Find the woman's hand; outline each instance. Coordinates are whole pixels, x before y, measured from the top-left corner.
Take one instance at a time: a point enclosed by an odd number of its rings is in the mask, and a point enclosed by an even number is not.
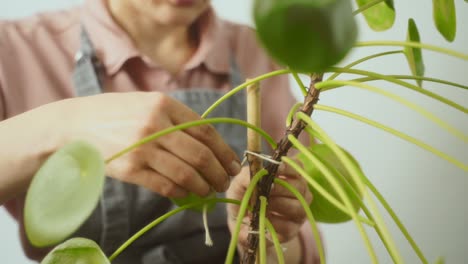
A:
[[[290,254],[284,254],[289,261],[286,263],[294,263],[301,259],[300,243],[298,239],[298,234],[300,229],[306,218],[305,212],[301,205],[292,193],[280,185],[274,185],[271,191],[267,207],[267,217],[274,227],[281,243],[289,243],[296,246],[291,246],[288,250]],[[309,204],[312,200],[312,195],[308,189],[306,181],[291,168],[282,164],[279,169],[278,175],[282,179],[286,181],[297,189],[305,198]],[[227,192],[227,197],[233,199],[241,200],[250,182],[250,176],[248,167],[244,167],[239,175],[233,178],[231,185]],[[241,250],[247,247],[247,239],[250,220],[250,214],[243,220],[245,224],[241,227],[238,244]],[[234,231],[236,220],[238,214],[239,206],[231,204],[227,204],[228,220],[228,225],[232,233]],[[269,241],[268,246],[273,245]]]
[[[106,173],[113,178],[145,187],[163,196],[174,198],[183,197],[189,192],[204,196],[209,194],[211,189],[221,192],[225,191],[229,185],[229,175],[236,175],[240,171],[240,166],[237,156],[223,140],[211,125],[203,125],[171,133],[149,143],[143,145],[131,152],[112,161],[108,164]],[[173,126],[192,121],[199,120],[200,116],[181,103],[164,94],[155,92],[135,92],[127,93],[104,94],[88,97],[76,98],[69,102],[68,113],[73,113],[63,121],[63,132],[66,141],[79,139],[87,141],[98,147],[106,159],[128,146],[151,134]]]

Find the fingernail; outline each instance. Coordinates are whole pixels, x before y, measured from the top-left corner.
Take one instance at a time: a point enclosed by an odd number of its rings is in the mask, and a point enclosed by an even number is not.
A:
[[[240,173],[241,169],[241,164],[238,162],[240,161],[234,160],[229,167],[230,172],[231,176],[235,176]]]

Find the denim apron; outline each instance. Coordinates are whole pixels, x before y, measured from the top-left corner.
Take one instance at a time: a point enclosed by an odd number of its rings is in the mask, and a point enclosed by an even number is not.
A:
[[[204,239],[205,235],[200,212],[185,211],[169,218],[148,232],[137,240],[111,263],[139,264],[160,263],[223,263],[230,238],[230,234],[227,225],[225,205],[219,204],[208,214],[208,220],[214,244],[211,248],[204,245]],[[139,186],[125,183],[106,176],[105,187],[99,204],[90,217],[73,236],[87,237],[97,242],[108,257],[130,237],[148,223],[176,207],[170,200]],[[75,59],[76,63],[73,80],[77,96],[87,96],[101,93],[103,81],[103,68],[96,56],[95,51],[86,31],[82,28],[80,40],[80,49],[77,53]],[[171,96],[187,105],[200,114],[204,111],[223,94],[215,89],[201,87],[181,90],[170,93]],[[240,157],[246,147],[246,128],[230,124],[215,124],[215,128]],[[237,118],[245,120],[246,111],[244,93],[239,93],[229,100],[223,102],[209,117],[219,116]],[[232,88],[243,82],[241,76],[232,54],[227,54],[227,59],[231,60],[230,77]]]

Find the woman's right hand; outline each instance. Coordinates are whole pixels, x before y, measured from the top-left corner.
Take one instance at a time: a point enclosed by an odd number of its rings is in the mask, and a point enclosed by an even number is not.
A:
[[[203,196],[207,195],[213,190],[220,192],[226,191],[230,184],[229,176],[237,175],[240,170],[240,163],[234,151],[225,143],[221,137],[211,125],[202,125],[171,133],[141,146],[109,163],[106,167],[107,175],[120,180],[145,187],[163,196],[172,198],[183,197],[190,192]],[[102,153],[106,159],[124,148],[153,133],[186,122],[199,120],[200,116],[181,103],[162,93],[154,92],[135,92],[131,93],[108,93],[94,96],[77,98],[62,101],[65,111],[61,129],[65,142],[81,139],[95,145]]]

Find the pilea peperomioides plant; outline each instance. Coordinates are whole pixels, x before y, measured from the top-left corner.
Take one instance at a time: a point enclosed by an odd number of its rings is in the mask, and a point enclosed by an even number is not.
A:
[[[327,111],[351,118],[387,132],[429,151],[467,172],[468,166],[462,162],[413,137],[377,122],[341,109],[318,104],[320,94],[344,86],[352,86],[385,96],[415,111],[433,122],[465,144],[468,142],[468,136],[427,110],[402,97],[366,83],[375,80],[382,80],[407,88],[438,101],[464,114],[468,113],[467,107],[456,103],[440,95],[423,88],[423,82],[435,82],[468,90],[468,86],[426,76],[421,49],[427,49],[467,61],[468,55],[436,46],[421,43],[416,21],[409,18],[406,41],[385,41],[357,42],[357,26],[353,17],[362,13],[371,29],[381,31],[391,28],[396,18],[394,0],[356,0],[358,9],[353,11],[351,0],[254,0],[254,19],[259,39],[271,56],[287,68],[251,79],[233,89],[214,104],[201,116],[205,119],[172,127],[149,136],[107,159],[102,158],[94,147],[84,142],[72,142],[53,154],[37,173],[32,182],[27,196],[24,213],[27,235],[34,246],[49,246],[62,243],[49,253],[42,263],[109,263],[134,241],[147,231],[178,212],[189,209],[201,211],[204,216],[214,203],[232,203],[241,204],[236,228],[239,230],[247,210],[252,210],[251,229],[257,231],[249,235],[249,249],[243,259],[243,263],[255,263],[258,254],[260,263],[265,263],[265,232],[269,233],[274,243],[279,262],[283,263],[281,246],[271,225],[265,217],[265,210],[272,183],[284,186],[294,194],[303,205],[313,231],[322,264],[326,261],[316,222],[339,223],[352,220],[362,237],[372,263],[380,263],[368,235],[369,230],[375,231],[395,263],[405,263],[379,209],[383,207],[391,217],[422,263],[430,262],[382,195],[364,174],[361,166],[351,154],[338,145],[311,117],[314,111]],[[210,196],[202,198],[192,194],[186,198],[173,201],[181,207],[160,217],[138,232],[108,258],[94,242],[81,238],[73,238],[64,242],[85,220],[96,206],[104,181],[104,167],[110,162],[148,142],[172,132],[203,124],[226,122],[244,126],[261,135],[274,151],[264,167],[253,170],[251,183],[242,201],[237,201]],[[281,74],[291,74],[301,88],[304,100],[292,108],[286,121],[285,138],[275,143],[267,133],[254,124],[231,118],[204,118],[217,106],[232,95],[263,80]],[[404,54],[413,75],[386,75],[354,68],[358,63],[394,54]],[[453,0],[433,0],[434,23],[437,29],[448,42],[456,38],[456,8]],[[315,198],[313,204],[308,204],[295,188],[275,177],[280,162],[287,163],[306,179]],[[352,48],[365,46],[398,46],[399,50],[391,50],[368,56],[342,67],[336,66]],[[234,231],[225,263],[231,263],[236,249],[238,232]],[[308,133],[313,140],[310,146],[303,145],[297,139],[300,133]],[[360,79],[342,80],[337,79],[342,73],[360,75]],[[303,85],[298,74],[309,74],[310,82],[308,89]],[[299,153],[296,160],[286,156],[291,148],[297,149]],[[254,202],[253,208],[248,207],[252,198]],[[51,184],[62,188],[50,188]],[[208,234],[206,244],[211,243]],[[416,84],[405,81],[414,80]]]

